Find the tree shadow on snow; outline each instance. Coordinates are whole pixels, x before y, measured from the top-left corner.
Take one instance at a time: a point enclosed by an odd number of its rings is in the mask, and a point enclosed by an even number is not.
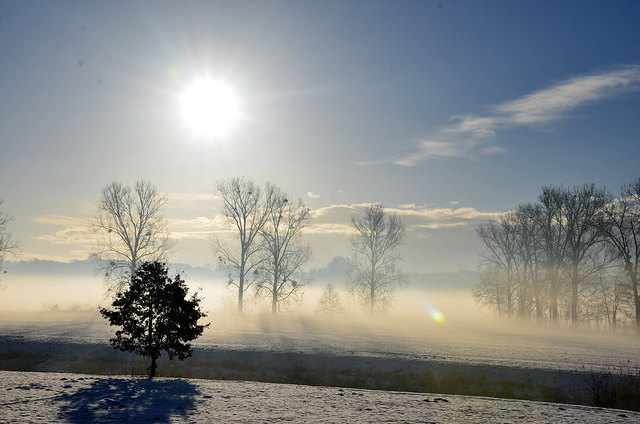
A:
[[[139,378],[126,379],[120,378],[107,378],[97,380],[88,387],[80,389],[69,396],[60,399],[60,408],[59,417],[67,422],[78,423],[109,421],[134,422],[153,422],[157,423],[170,422],[172,417],[181,416],[185,417],[195,411],[196,405],[195,397],[200,394],[199,390],[191,383],[185,380],[154,380]]]

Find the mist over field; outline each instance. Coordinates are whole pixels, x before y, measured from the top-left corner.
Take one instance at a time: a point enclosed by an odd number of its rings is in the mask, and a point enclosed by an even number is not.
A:
[[[243,315],[237,314],[234,292],[222,272],[206,268],[172,264],[171,269],[182,273],[192,292],[199,291],[210,327],[194,342],[194,356],[184,361],[171,361],[163,354],[159,359],[159,376],[242,380],[405,391],[460,394],[598,405],[595,389],[605,397],[610,387],[625,387],[640,367],[637,357],[640,339],[620,334],[605,334],[591,330],[575,331],[527,322],[499,319],[493,311],[477,306],[470,289],[476,274],[468,272],[412,274],[409,284],[395,293],[393,303],[386,313],[370,316],[348,289],[340,266],[330,266],[309,271],[315,277],[299,303],[292,303],[276,316],[271,314],[269,302],[248,299]],[[0,304],[0,368],[8,370],[145,375],[148,363],[140,357],[114,351],[107,343],[115,332],[98,313],[98,306],[108,305],[103,277],[88,272],[94,265],[84,260],[68,264],[34,261],[30,263],[8,263]],[[329,316],[318,308],[327,284],[335,285],[344,309]],[[629,409],[637,408],[635,390],[630,397],[620,394],[606,405]]]
[[[114,1],[104,2],[0,2],[0,422],[209,421],[219,412],[220,421],[365,422],[590,422],[640,422],[640,142],[639,1],[621,0],[604,4],[588,0],[510,2],[501,0],[341,1]]]
[[[587,330],[571,332],[565,329],[525,322],[500,320],[493,312],[478,306],[464,282],[459,287],[448,290],[434,282],[431,290],[428,283],[412,283],[397,292],[393,304],[386,313],[372,317],[360,308],[358,300],[350,295],[345,286],[336,285],[345,309],[330,316],[319,311],[319,302],[326,284],[337,282],[326,271],[317,272],[319,280],[306,287],[301,301],[290,305],[277,316],[271,316],[269,302],[248,300],[244,315],[237,315],[234,295],[223,275],[208,269],[190,269],[177,265],[182,270],[192,292],[198,291],[203,300],[203,309],[209,314],[205,321],[213,323],[194,344],[201,347],[224,346],[235,349],[316,352],[338,355],[349,353],[437,359],[441,361],[545,368],[549,369],[602,371],[622,364],[632,370],[639,366],[635,351],[640,345],[636,338],[622,335],[609,335]],[[20,264],[8,267],[11,273],[5,278],[0,305],[3,328],[15,336],[56,339],[101,340],[104,344],[114,332],[98,313],[98,307],[109,304],[101,277],[93,275],[78,275],[88,264],[79,262],[71,265],[49,263],[30,264],[31,274],[20,274]],[[57,275],[51,268],[58,266],[66,272],[74,269],[79,272]],[[33,273],[39,266],[52,275]]]

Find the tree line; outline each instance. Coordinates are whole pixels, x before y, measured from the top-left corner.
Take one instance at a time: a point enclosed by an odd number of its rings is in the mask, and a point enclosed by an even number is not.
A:
[[[100,308],[100,314],[113,326],[120,327],[109,341],[115,349],[150,357],[149,377],[155,377],[158,359],[164,351],[170,358],[185,359],[193,354],[191,343],[210,325],[199,322],[208,315],[201,308],[202,299],[196,293],[189,297],[186,283],[179,274],[170,279],[166,263],[174,246],[162,211],[169,198],[148,181],[141,180],[130,186],[114,181],[102,189],[96,215],[90,227],[100,236],[93,255],[104,275],[108,291],[112,298],[111,308]],[[233,242],[213,238],[219,264],[226,270],[229,284],[237,289],[237,310],[242,314],[246,293],[252,288],[255,296],[264,296],[270,298],[272,314],[299,298],[309,281],[302,269],[311,257],[311,249],[302,239],[302,231],[310,222],[310,210],[301,199],[293,201],[278,187],[270,183],[261,187],[249,179],[235,178],[217,183],[216,190],[223,202],[222,213],[235,236]],[[404,277],[398,266],[400,258],[399,250],[405,231],[404,225],[396,216],[387,214],[380,204],[370,204],[361,215],[352,217],[351,258],[351,292],[358,294],[371,313],[390,304],[394,290]],[[14,218],[0,211],[0,272],[4,255],[17,253],[20,245],[7,230],[7,223]],[[340,301],[334,287],[330,285],[325,288],[318,310],[330,314],[341,311]]]
[[[640,298],[638,294],[638,285],[640,253],[640,178],[632,183],[622,187],[616,196],[591,183],[572,187],[558,186],[545,186],[535,202],[524,203],[492,220],[477,227],[477,235],[486,248],[479,265],[479,281],[472,292],[477,302],[493,308],[501,318],[517,318],[560,325],[589,327],[612,331],[635,330],[640,334]]]
[[[234,236],[232,241],[212,236],[217,263],[226,272],[229,286],[234,287],[238,313],[242,313],[249,294],[259,298],[268,299],[273,315],[300,299],[304,289],[310,282],[303,268],[311,258],[311,247],[303,241],[302,232],[310,224],[310,209],[301,199],[293,200],[281,189],[270,182],[262,186],[247,178],[233,178],[217,182],[215,191],[222,201],[221,213]],[[105,277],[109,291],[114,295],[123,291],[142,262],[151,261],[166,262],[174,246],[162,210],[168,199],[151,182],[140,180],[130,187],[115,181],[103,188],[92,227],[101,237],[95,256]],[[351,217],[351,256],[350,291],[358,296],[363,306],[371,313],[384,309],[390,304],[395,290],[404,280],[399,264],[401,259],[400,250],[406,228],[397,216],[387,213],[380,204],[370,204],[361,215]]]

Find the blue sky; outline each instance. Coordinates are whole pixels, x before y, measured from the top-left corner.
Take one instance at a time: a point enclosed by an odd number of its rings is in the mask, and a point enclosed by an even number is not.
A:
[[[23,243],[23,258],[83,259],[89,253],[92,236],[84,224],[94,213],[100,189],[113,180],[129,183],[144,177],[169,194],[167,216],[178,243],[174,259],[198,265],[212,260],[210,234],[221,230],[218,202],[211,195],[216,179],[247,175],[259,182],[272,181],[312,206],[314,219],[307,237],[314,250],[314,265],[322,266],[337,254],[346,254],[348,218],[367,202],[380,202],[405,219],[409,230],[405,247],[406,268],[421,271],[475,267],[481,247],[475,238],[475,225],[523,202],[534,200],[543,185],[593,182],[614,190],[640,176],[637,164],[640,128],[640,2],[455,1],[215,2],[4,2],[0,7],[0,144],[0,193],[4,210],[15,216],[10,229]],[[244,117],[223,139],[202,138],[191,133],[181,118],[177,97],[193,80],[206,76],[224,80],[236,90]]]

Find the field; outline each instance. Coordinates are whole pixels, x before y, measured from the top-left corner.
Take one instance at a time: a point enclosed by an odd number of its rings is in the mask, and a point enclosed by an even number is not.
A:
[[[119,377],[54,373],[14,372],[0,371],[0,419],[5,422],[36,423],[64,422],[73,423],[102,422],[160,423],[175,422],[209,423],[214,422],[309,422],[343,423],[348,422],[461,423],[513,422],[612,423],[631,423],[640,420],[640,414],[621,410],[477,397],[410,393],[237,381],[158,378],[152,381],[145,378]]]
[[[349,318],[320,319],[316,316],[291,314],[279,317],[255,314],[244,317],[218,314],[211,317],[213,324],[196,344],[193,357],[183,362],[160,359],[158,373],[165,377],[185,377],[191,380],[162,380],[164,385],[182,385],[190,391],[232,393],[237,405],[228,408],[244,410],[242,393],[266,390],[258,382],[287,384],[264,392],[274,403],[281,396],[307,399],[303,411],[290,411],[285,404],[272,410],[273,415],[288,413],[307,414],[320,420],[328,408],[339,408],[335,415],[326,415],[326,421],[378,420],[377,416],[355,418],[361,406],[389,403],[389,416],[401,420],[433,420],[437,422],[457,422],[462,416],[452,414],[467,410],[479,423],[486,412],[515,422],[518,415],[536,421],[567,421],[560,411],[584,422],[586,413],[611,414],[621,420],[639,415],[613,410],[501,401],[492,398],[555,402],[632,410],[640,409],[637,353],[640,348],[640,341],[630,336],[572,332],[520,325],[499,325],[490,321],[454,320],[443,325],[413,317],[389,316],[379,319]],[[29,374],[6,374],[5,384],[15,385],[12,396],[33,384],[51,388],[52,396],[89,396],[86,407],[96,407],[100,417],[106,417],[105,404],[98,394],[100,388],[115,387],[110,393],[119,396],[122,390],[146,391],[145,381],[135,377],[146,374],[147,360],[113,350],[107,343],[112,331],[95,312],[33,314],[2,320],[0,331],[0,370],[87,374],[94,377],[70,376],[57,378],[34,374],[48,383],[29,382]],[[360,404],[344,402],[352,392],[367,394],[369,401]],[[232,402],[218,396],[197,402],[196,411],[210,402]],[[65,392],[58,387],[60,378],[77,382]],[[253,418],[270,416],[267,409],[254,410]],[[2,402],[15,408],[21,403],[13,398]],[[94,375],[127,375],[130,379],[99,377]],[[418,403],[422,409],[400,407],[408,402]],[[437,395],[432,393],[480,396],[476,398]],[[449,402],[425,402],[438,397],[447,398]],[[603,422],[602,416],[593,415],[593,422]],[[293,420],[307,419],[305,415],[296,415]],[[478,406],[483,402],[496,406],[489,407]],[[452,412],[451,402],[460,405]],[[613,422],[608,414],[604,421]],[[222,408],[217,403],[210,408]]]
[[[20,286],[24,293],[3,299],[3,310],[31,299],[34,306],[30,312],[4,312],[0,317],[0,369],[5,387],[1,410],[8,421],[48,422],[57,420],[79,422],[136,417],[140,420],[207,422],[215,412],[225,421],[261,421],[278,420],[343,422],[348,421],[469,422],[505,421],[564,422],[628,422],[640,419],[632,410],[640,411],[640,381],[638,377],[640,341],[633,336],[580,332],[492,320],[475,306],[467,293],[402,292],[391,313],[375,318],[351,313],[324,319],[312,311],[319,293],[309,292],[300,308],[276,317],[262,313],[258,305],[242,317],[229,311],[222,292],[218,293],[205,286],[205,299],[219,299],[206,305],[212,325],[194,344],[194,356],[182,362],[160,357],[158,375],[164,377],[152,383],[143,378],[149,365],[146,359],[115,351],[108,342],[114,330],[97,314],[95,305],[102,302],[96,293],[92,297],[79,289],[62,298],[48,286],[38,290],[26,283]],[[446,314],[446,321],[438,323],[427,313],[435,305]]]

